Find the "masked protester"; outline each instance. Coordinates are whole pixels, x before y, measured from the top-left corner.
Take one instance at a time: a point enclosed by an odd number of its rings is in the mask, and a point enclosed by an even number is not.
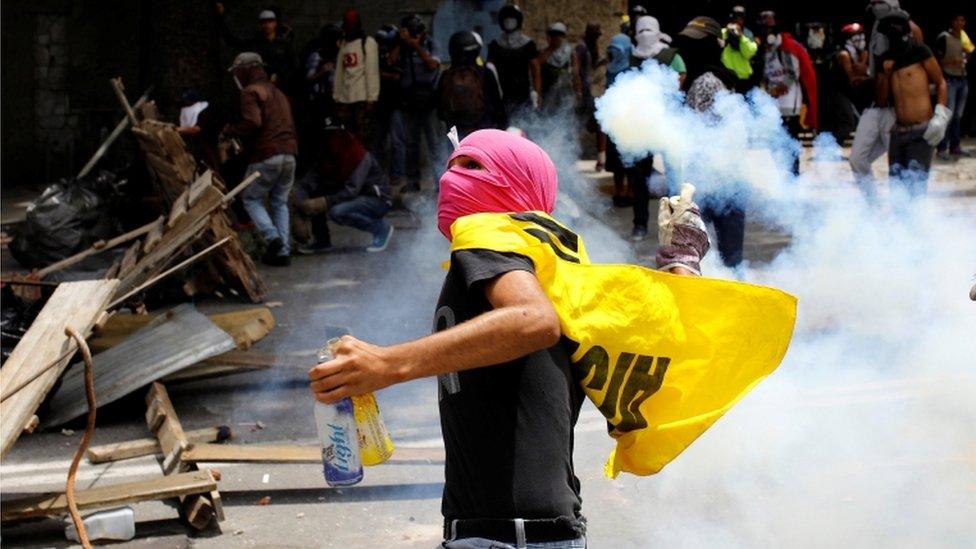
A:
[[[625,171],[615,146],[602,130],[598,133],[598,157],[596,167],[596,172],[605,169],[613,174],[614,192],[612,202],[615,207],[629,207],[632,203],[631,193],[625,182]],[[633,46],[630,36],[630,17],[624,14],[621,18],[620,32],[612,37],[607,48],[606,88],[610,88],[618,75],[630,68],[631,64],[631,55]]]
[[[376,159],[352,133],[327,118],[320,139],[321,147],[317,155],[317,163],[299,182],[292,197],[297,215],[301,220],[310,222],[312,240],[297,248],[298,253],[307,255],[329,251],[332,245],[328,221],[365,231],[372,236],[372,241],[365,251],[377,253],[386,249],[395,230],[384,218],[393,203],[389,181]]]
[[[440,185],[437,227],[455,245],[435,315],[435,334],[409,343],[380,348],[347,336],[339,344],[335,360],[318,365],[309,373],[316,398],[324,402],[424,376],[437,375],[441,423],[446,451],[445,483],[441,508],[444,516],[444,549],[505,544],[572,548],[585,546],[585,520],[581,513],[580,484],[573,465],[573,431],[585,395],[571,368],[572,344],[562,337],[561,318],[541,280],[552,280],[523,252],[499,251],[501,241],[537,239],[525,249],[544,253],[547,266],[559,261],[589,265],[581,239],[548,215],[555,205],[558,183],[556,169],[546,152],[529,140],[501,130],[479,130],[462,140],[450,159]],[[698,208],[685,203],[687,216],[674,233],[675,248],[689,253],[668,269],[688,274],[686,266],[698,263],[708,240],[694,222]]]
[[[867,3],[865,28],[871,29],[868,38],[868,76],[872,81],[868,84],[873,90],[871,105],[863,110],[857,124],[851,150],[849,162],[857,184],[866,200],[872,203],[876,201],[876,191],[871,168],[872,163],[888,151],[892,129],[895,123],[895,114],[888,101],[890,95],[882,92],[882,87],[875,81],[881,68],[881,57],[888,51],[888,38],[882,33],[878,32],[877,25],[881,18],[890,15],[902,15],[908,19],[908,14],[901,9],[898,0],[871,0]],[[922,31],[909,20],[912,31],[912,39],[918,43],[923,43]]]
[[[936,55],[946,79],[948,88],[948,107],[953,113],[946,136],[938,146],[938,155],[941,160],[950,160],[954,157],[969,157],[973,155],[961,148],[961,122],[968,95],[967,62],[974,50],[974,46],[965,32],[966,19],[964,15],[958,14],[951,19],[950,29],[939,34],[936,41]]]
[[[568,30],[565,24],[557,21],[550,26],[547,32],[548,40],[547,47],[540,52],[534,63],[536,74],[535,83],[536,91],[541,98],[541,109],[548,114],[554,114],[580,104],[583,97],[582,86],[579,71],[579,61],[572,46],[566,39]]]
[[[740,19],[744,19],[744,8],[740,18],[734,10],[732,21],[722,30],[722,38],[725,43],[721,57],[723,65],[734,72],[737,77],[735,88],[738,93],[745,93],[752,88],[752,76],[754,71],[751,63],[758,50],[758,45],[752,38],[750,30],[748,37],[745,33],[746,29]],[[735,8],[742,8],[740,5]]]
[[[462,139],[475,130],[490,128],[504,129],[508,125],[495,69],[491,63],[483,64],[480,58],[482,43],[480,36],[472,31],[460,31],[451,36],[449,43],[451,66],[440,76],[438,92],[439,98],[438,115],[448,128],[456,127]]]
[[[679,85],[683,83],[687,70],[683,59],[676,48],[670,47],[671,37],[661,31],[657,18],[645,15],[638,18],[635,23],[635,34],[636,46],[632,49],[631,70],[638,70],[642,64],[651,60],[668,67],[678,74]],[[651,196],[649,186],[651,177],[654,171],[653,166],[654,156],[651,154],[634,162],[626,168],[626,176],[633,193],[633,226],[631,238],[636,241],[643,240],[647,235],[649,216],[648,206]],[[678,182],[674,178],[676,170],[667,171],[670,187],[677,190]]]
[[[773,12],[764,12],[762,17],[764,42],[764,68],[762,86],[775,99],[786,127],[792,136],[797,137],[804,128],[816,129],[818,125],[818,92],[816,74],[811,58],[804,47],[793,38],[791,34],[780,29]],[[794,159],[792,170],[795,176],[799,174],[799,156]]]
[[[723,46],[721,27],[714,19],[707,17],[695,17],[681,32],[675,41],[684,58],[687,68],[687,76],[682,87],[686,92],[686,103],[690,108],[710,116],[718,117],[722,114],[714,111],[713,106],[718,93],[734,91],[737,75],[722,64],[720,59]],[[702,219],[713,223],[717,237],[717,247],[723,263],[733,269],[742,263],[745,227],[745,192],[740,192],[728,197],[713,197],[706,194],[702,198]]]
[[[878,76],[882,94],[890,93],[896,120],[891,136],[888,154],[890,184],[894,190],[899,187],[912,196],[925,194],[934,148],[943,138],[953,113],[946,106],[948,100],[947,84],[931,50],[925,45],[914,42],[907,14],[894,13],[883,16],[878,22],[877,28],[887,39],[888,49],[882,58],[883,72]],[[934,108],[930,96],[930,86],[936,90],[937,103]]]
[[[820,126],[821,130],[831,133],[839,144],[843,144],[855,128],[861,112],[869,105],[873,94],[867,74],[867,43],[863,26],[858,23],[845,24],[841,29],[842,43],[829,59],[825,76],[822,80],[821,93]]]
[[[380,93],[380,84],[378,47],[374,38],[364,34],[360,15],[356,10],[350,9],[343,15],[342,28],[343,35],[338,55],[333,96],[338,108],[338,116],[343,125],[353,133],[364,143],[370,143],[373,129],[371,117]]]
[[[223,133],[228,136],[242,138],[249,153],[248,164],[245,176],[258,172],[259,178],[242,192],[245,209],[268,245],[262,261],[272,266],[285,266],[290,264],[290,225],[288,199],[294,180],[296,155],[298,151],[297,136],[289,102],[283,93],[269,81],[260,56],[252,51],[238,54],[229,70],[241,91],[241,121],[224,127]],[[264,204],[267,198],[272,210],[270,215]]]
[[[500,36],[488,45],[488,59],[497,69],[507,115],[511,115],[516,111],[527,106],[538,107],[539,100],[532,83],[532,63],[539,53],[536,43],[521,31],[524,17],[520,7],[511,4],[502,7],[498,13],[498,24],[502,31]]]

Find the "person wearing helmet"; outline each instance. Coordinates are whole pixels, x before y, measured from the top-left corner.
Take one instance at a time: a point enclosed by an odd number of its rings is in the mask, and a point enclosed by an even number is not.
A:
[[[518,5],[510,4],[501,8],[498,13],[498,23],[502,31],[500,36],[489,44],[488,53],[488,60],[496,67],[502,91],[502,97],[508,116],[525,106],[538,106],[538,98],[532,84],[532,63],[538,54],[538,46],[522,30],[524,16]]]
[[[821,129],[832,134],[837,142],[843,144],[856,126],[858,117],[863,110],[869,104],[872,92],[867,73],[867,43],[863,26],[858,23],[851,23],[841,27],[841,34],[844,41],[830,58],[823,91],[821,115]]]
[[[541,98],[541,109],[551,114],[580,104],[583,98],[582,86],[579,71],[579,63],[573,47],[566,39],[568,30],[564,22],[558,21],[549,26],[547,34],[549,40],[546,48],[540,52],[534,64],[536,74],[535,83],[535,90]]]
[[[450,36],[449,47],[451,66],[440,77],[438,91],[439,98],[438,115],[448,128],[457,127],[460,140],[475,130],[489,128],[503,129],[508,125],[501,98],[501,92],[494,67],[490,63],[482,64],[480,57],[483,43],[479,35],[472,31],[460,31]]]
[[[745,13],[743,8],[740,17],[736,16],[735,9],[742,6],[736,6],[733,10],[733,16],[731,22],[722,30],[722,37],[725,42],[722,52],[721,58],[723,65],[734,72],[737,77],[735,90],[740,93],[745,93],[754,86],[752,78],[754,71],[752,61],[758,50],[758,45],[753,38],[750,30],[747,36],[746,29],[740,19],[744,21]]]
[[[754,42],[756,41],[753,31],[746,26],[746,19],[747,13],[745,7],[741,5],[734,5],[730,12],[729,19],[729,25],[734,25],[738,28],[741,35],[747,39]]]
[[[223,130],[225,136],[242,138],[249,152],[248,164],[245,177],[257,172],[260,177],[243,191],[242,198],[246,211],[257,227],[267,245],[263,262],[275,266],[286,266],[290,264],[290,220],[288,197],[293,184],[298,150],[297,135],[289,102],[283,93],[269,81],[260,56],[252,51],[238,54],[229,70],[241,91],[240,122],[226,125]],[[266,198],[271,205],[271,213],[264,207]]]
[[[273,9],[265,9],[258,13],[258,28],[251,37],[243,38],[235,34],[229,27],[224,16],[225,10],[223,3],[217,1],[215,8],[217,15],[218,26],[225,43],[239,52],[253,52],[259,54],[264,61],[269,80],[280,88],[290,93],[289,80],[293,75],[297,64],[292,42],[288,34],[283,33],[284,27],[278,20],[278,16]]]

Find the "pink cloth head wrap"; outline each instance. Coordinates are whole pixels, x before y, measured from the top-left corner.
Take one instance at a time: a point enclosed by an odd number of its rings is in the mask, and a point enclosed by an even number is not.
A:
[[[469,169],[459,165],[449,168],[440,179],[440,189],[438,203],[438,228],[448,239],[452,239],[450,228],[456,219],[469,214],[535,211],[552,212],[557,194],[558,181],[556,169],[546,152],[532,141],[509,132],[493,129],[474,131],[464,139],[450,157],[447,163],[459,156],[469,156],[484,166],[483,170]]]

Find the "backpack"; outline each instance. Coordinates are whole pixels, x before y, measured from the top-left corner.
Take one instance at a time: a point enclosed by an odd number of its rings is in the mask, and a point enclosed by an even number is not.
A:
[[[484,91],[484,69],[476,66],[459,66],[450,68],[442,76],[441,84],[442,88],[440,113],[446,122],[465,128],[476,127],[486,115],[486,101]]]

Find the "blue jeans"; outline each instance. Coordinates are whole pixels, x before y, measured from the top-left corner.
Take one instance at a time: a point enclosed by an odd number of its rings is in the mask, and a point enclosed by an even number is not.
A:
[[[408,184],[420,183],[420,144],[421,138],[426,140],[428,155],[428,163],[431,169],[431,173],[436,182],[443,170],[442,164],[445,158],[441,152],[443,149],[442,144],[448,139],[440,134],[438,121],[431,110],[420,110],[399,109],[393,112],[391,122],[393,139],[391,143],[392,149],[390,174],[391,178],[406,178]],[[401,151],[402,164],[397,157],[397,151]]]
[[[242,199],[247,212],[254,222],[265,241],[269,242],[275,239],[280,239],[283,245],[280,255],[288,255],[290,251],[290,221],[288,203],[288,198],[294,182],[295,166],[295,156],[281,154],[247,166],[246,177],[257,171],[261,176],[242,192]],[[267,197],[271,208],[270,216],[264,204],[265,197]]]
[[[952,151],[956,151],[960,150],[961,131],[961,121],[967,100],[968,92],[968,84],[965,77],[946,75],[945,77],[948,89],[948,100],[947,105],[948,109],[952,111],[952,116],[945,136],[938,146],[938,151],[942,152],[948,149]]]
[[[350,200],[339,203],[329,208],[328,215],[337,224],[349,226],[368,232],[375,236],[379,235],[383,230],[387,228],[383,218],[390,208],[386,202],[376,196],[360,196]]]

